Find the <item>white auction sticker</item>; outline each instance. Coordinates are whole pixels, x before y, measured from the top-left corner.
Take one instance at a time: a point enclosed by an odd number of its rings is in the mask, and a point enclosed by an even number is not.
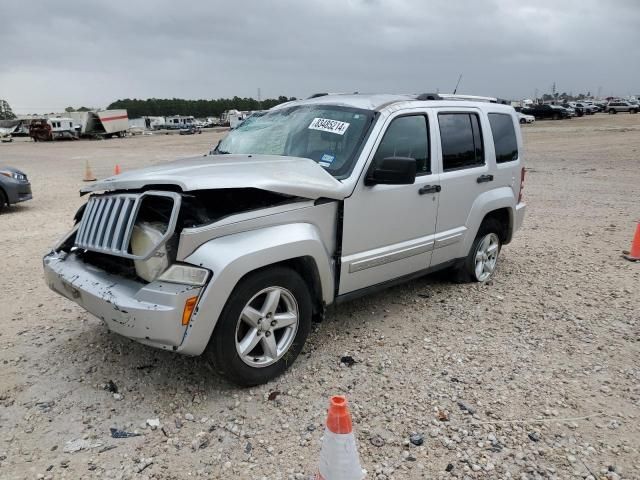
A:
[[[330,119],[320,118],[315,117],[311,123],[308,128],[310,129],[323,131],[341,135],[345,133],[350,124],[348,123]]]

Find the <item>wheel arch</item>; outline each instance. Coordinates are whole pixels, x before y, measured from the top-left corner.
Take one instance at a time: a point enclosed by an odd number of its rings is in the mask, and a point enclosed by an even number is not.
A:
[[[461,253],[463,257],[468,253],[483,222],[488,218],[495,218],[503,224],[505,228],[501,235],[501,240],[503,244],[508,244],[511,240],[513,235],[515,220],[515,209],[516,201],[514,191],[509,187],[500,187],[481,194],[475,201],[467,218],[467,232]]]
[[[185,260],[189,263],[205,267],[213,271],[213,277],[202,295],[183,341],[178,350],[185,354],[198,355],[205,349],[214,330],[219,317],[229,297],[240,281],[252,273],[278,265],[288,267],[298,272],[306,282],[313,300],[314,314],[316,318],[322,315],[325,304],[333,302],[334,288],[333,271],[330,254],[322,243],[320,233],[314,225],[303,223],[269,227],[213,239],[200,247]]]

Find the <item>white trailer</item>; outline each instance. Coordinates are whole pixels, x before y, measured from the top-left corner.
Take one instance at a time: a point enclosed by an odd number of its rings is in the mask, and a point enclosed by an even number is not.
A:
[[[120,110],[107,110],[95,112],[95,114],[102,125],[104,131],[107,136],[119,135],[121,136],[125,135],[129,127],[127,110],[124,109]]]
[[[110,110],[79,112],[70,112],[66,114],[72,118],[81,136],[107,137],[116,136],[125,136],[129,126],[129,122],[127,110],[123,109],[117,110]]]
[[[195,125],[195,120],[193,116],[183,116],[178,115],[166,117],[164,127],[170,129],[179,129],[188,128]]]
[[[55,140],[56,139],[77,139],[78,137],[77,131],[76,131],[73,119],[68,117],[51,117],[47,119],[47,121],[51,128],[51,138]]]

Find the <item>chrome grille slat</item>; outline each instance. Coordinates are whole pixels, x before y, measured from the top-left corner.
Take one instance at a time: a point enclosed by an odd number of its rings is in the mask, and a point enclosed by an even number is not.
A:
[[[80,229],[77,238],[77,243],[81,244],[86,241],[86,237],[88,233],[88,222],[84,221],[84,217],[90,218],[92,214],[92,211],[95,207],[95,202],[90,200],[85,210],[83,217],[81,221]]]
[[[95,239],[97,234],[97,228],[99,224],[103,209],[104,209],[105,201],[101,199],[97,205],[95,214],[94,214],[90,225],[90,229],[89,236],[87,242],[88,244],[92,245],[95,243]]]
[[[95,195],[89,199],[77,232],[75,245],[83,249],[133,259],[145,259],[150,257],[156,249],[165,242],[174,232],[181,203],[182,195],[171,192],[149,191],[143,193],[131,194],[127,193]],[[173,206],[166,232],[163,237],[150,253],[137,256],[129,252],[129,244],[133,229],[142,200],[148,196],[170,197],[173,201]]]
[[[119,251],[123,249],[124,235],[124,231],[123,227],[129,216],[132,210],[133,205],[133,201],[127,198],[123,198],[123,205],[121,211],[122,212],[119,216],[114,233],[111,244],[111,250]]]
[[[105,229],[111,214],[112,206],[113,202],[113,198],[108,198],[104,204],[104,208],[100,217],[95,240],[95,245],[103,249],[103,245],[104,233]]]
[[[123,201],[123,199],[119,197],[115,197],[113,201],[113,205],[111,215],[110,213],[109,219],[104,235],[102,245],[101,243],[102,248],[109,249],[111,248],[111,240],[113,237],[113,231],[116,219],[120,215],[120,211]]]

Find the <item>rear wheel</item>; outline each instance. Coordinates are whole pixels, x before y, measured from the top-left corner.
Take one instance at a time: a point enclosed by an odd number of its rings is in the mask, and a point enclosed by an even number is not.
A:
[[[609,114],[615,114],[618,112],[614,109],[613,108],[609,109]]]
[[[630,112],[631,114],[635,114],[639,111],[636,109],[630,109],[629,113]]]
[[[486,282],[492,277],[497,267],[498,259],[502,244],[501,237],[502,227],[498,221],[490,218],[484,221],[480,228],[467,257],[462,265],[458,268],[456,278],[458,281],[467,282]]]
[[[253,273],[241,281],[228,299],[205,353],[218,373],[230,381],[242,386],[251,386],[264,383],[280,375],[295,361],[305,342],[310,330],[312,315],[312,303],[310,294],[306,283],[296,271],[283,267],[273,267]]]
[[[527,121],[523,118],[521,118],[519,122],[521,124],[525,124],[526,122]]]
[[[559,120],[561,119],[561,115],[557,113],[556,112],[553,116],[554,121],[555,120]]]

